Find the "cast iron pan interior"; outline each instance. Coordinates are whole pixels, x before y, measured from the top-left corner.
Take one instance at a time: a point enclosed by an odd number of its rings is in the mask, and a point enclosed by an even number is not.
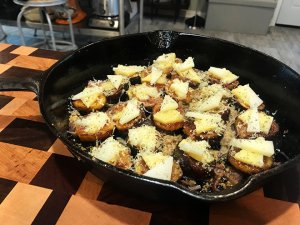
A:
[[[127,188],[147,196],[161,196],[167,193],[173,196],[189,196],[194,199],[208,201],[224,201],[239,197],[253,190],[269,177],[298,162],[300,158],[300,106],[299,102],[300,96],[300,76],[290,68],[277,60],[255,50],[226,41],[204,36],[194,35],[169,31],[156,31],[156,32],[137,34],[118,37],[94,43],[81,48],[56,64],[45,73],[41,84],[39,97],[42,114],[53,132],[57,134],[75,156],[84,163],[97,175],[103,179],[107,179]],[[68,125],[68,105],[70,96],[82,90],[90,79],[105,79],[107,74],[113,74],[112,67],[119,64],[136,65],[147,65],[160,55],[174,51],[178,57],[184,59],[190,56],[194,57],[195,67],[206,71],[210,66],[225,67],[240,77],[240,84],[249,83],[254,90],[266,102],[266,107],[272,112],[276,112],[275,117],[281,127],[281,133],[288,131],[283,138],[276,139],[276,145],[283,154],[277,154],[276,160],[282,162],[280,166],[259,174],[250,177],[242,183],[231,189],[220,192],[200,194],[191,191],[177,184],[157,180],[137,175],[129,171],[121,170],[100,161],[93,161],[89,155],[81,150],[67,133]]]

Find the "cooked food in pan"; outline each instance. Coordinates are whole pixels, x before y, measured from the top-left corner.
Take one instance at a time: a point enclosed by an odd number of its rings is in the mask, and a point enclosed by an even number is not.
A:
[[[180,59],[173,53],[160,55],[150,66],[130,65],[118,65],[113,68],[114,75],[107,75],[107,80],[95,80],[89,81],[82,91],[70,97],[70,113],[69,122],[70,132],[80,140],[81,145],[96,159],[100,160],[122,169],[129,170],[137,174],[150,177],[179,183],[194,191],[205,192],[212,192],[227,189],[237,184],[250,175],[267,170],[275,166],[275,148],[272,139],[279,134],[280,127],[270,112],[266,109],[267,104],[259,96],[248,84],[239,84],[238,75],[225,68],[210,67],[207,71],[202,71],[195,67],[193,58]]]

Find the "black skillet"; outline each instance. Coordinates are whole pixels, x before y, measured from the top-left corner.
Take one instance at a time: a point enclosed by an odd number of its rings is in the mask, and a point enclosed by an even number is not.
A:
[[[151,198],[162,199],[170,198],[174,200],[185,198],[206,201],[224,201],[237,198],[255,189],[270,177],[300,162],[300,75],[286,65],[271,57],[255,50],[230,42],[210,37],[169,31],[156,31],[154,32],[122,36],[90,44],[75,51],[54,65],[44,73],[42,79],[32,78],[21,79],[13,78],[0,80],[0,90],[30,90],[36,92],[38,95],[41,112],[47,124],[53,133],[62,140],[76,158],[81,161],[95,174],[103,179],[111,181],[124,188]],[[196,68],[207,70],[210,66],[225,67],[239,76],[242,84],[248,83],[262,98],[271,112],[276,112],[275,117],[281,127],[281,137],[274,140],[277,147],[276,161],[281,165],[267,171],[249,177],[239,184],[232,188],[224,191],[211,193],[200,193],[194,192],[178,184],[159,180],[137,175],[129,171],[122,170],[98,160],[93,160],[89,154],[83,151],[75,140],[67,134],[68,124],[68,111],[69,97],[83,89],[89,79],[105,79],[107,74],[112,74],[112,67],[118,64],[139,65],[147,65],[160,55],[169,52],[175,52],[178,57],[184,59],[191,55],[194,59]]]

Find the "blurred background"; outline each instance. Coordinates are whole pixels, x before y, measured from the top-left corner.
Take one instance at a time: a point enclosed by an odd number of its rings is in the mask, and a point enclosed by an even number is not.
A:
[[[266,53],[282,61],[300,73],[300,24],[300,0],[142,0],[27,0],[0,0],[0,42],[19,45],[36,46],[40,48],[53,49],[51,34],[54,36],[55,40],[63,40],[68,42],[74,36],[75,45],[71,50],[92,42],[119,35],[165,29],[211,36],[231,41],[245,45]],[[70,48],[56,47],[60,51],[69,51]],[[71,15],[71,31],[68,22],[68,15]],[[20,29],[23,31],[24,43],[20,37]],[[44,42],[44,34],[43,27],[48,41]],[[18,14],[20,18],[20,24],[17,23]],[[41,25],[43,20],[45,25]],[[57,46],[61,43],[57,41]],[[50,21],[47,21],[48,15]]]

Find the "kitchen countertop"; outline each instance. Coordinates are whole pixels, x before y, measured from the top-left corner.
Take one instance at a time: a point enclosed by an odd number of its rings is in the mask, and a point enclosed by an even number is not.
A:
[[[185,202],[176,204],[143,199],[99,179],[92,174],[72,156],[62,142],[53,135],[44,122],[39,110],[36,94],[26,91],[6,91],[0,93],[0,218],[1,224],[99,224],[129,224],[154,225],[159,224],[170,225],[201,224],[218,225],[241,224],[245,225],[270,224],[299,224],[300,218],[299,206],[300,202],[300,164],[299,164],[272,178],[261,188],[239,199],[227,202],[210,204],[206,203]],[[41,76],[42,72],[66,55],[66,53],[44,50],[31,47],[0,44],[0,80],[12,76],[24,76],[29,75]]]

